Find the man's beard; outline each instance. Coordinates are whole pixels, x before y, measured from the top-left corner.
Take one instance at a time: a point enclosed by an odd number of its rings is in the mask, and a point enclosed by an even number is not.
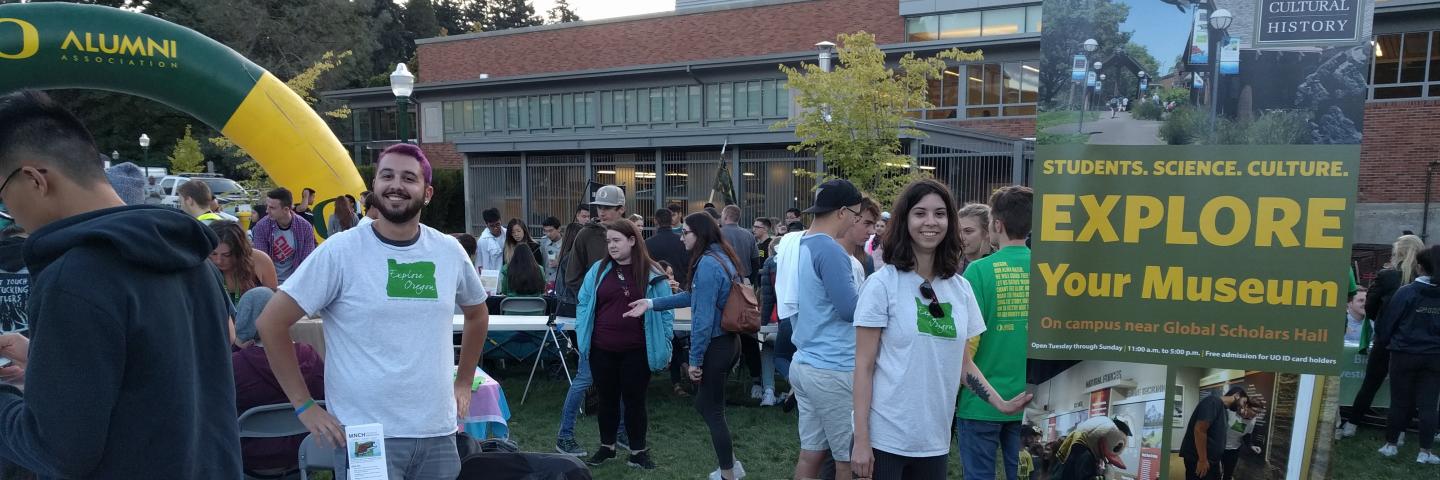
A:
[[[392,190],[381,196],[381,201],[377,202],[376,206],[379,210],[383,218],[392,223],[401,224],[406,223],[416,218],[424,206],[424,201],[423,197],[410,197],[407,192],[396,190]],[[409,198],[409,202],[403,205],[397,210],[392,210],[390,206],[390,200],[385,197],[392,193],[396,193]]]

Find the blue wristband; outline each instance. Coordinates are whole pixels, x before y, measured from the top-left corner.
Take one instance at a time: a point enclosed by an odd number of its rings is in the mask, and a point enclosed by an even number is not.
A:
[[[295,414],[298,418],[301,414],[309,408],[315,405],[315,401],[312,399],[308,400],[300,406],[295,409]]]

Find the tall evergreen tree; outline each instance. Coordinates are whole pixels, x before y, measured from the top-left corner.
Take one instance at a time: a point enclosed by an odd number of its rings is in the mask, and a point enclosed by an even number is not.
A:
[[[556,5],[547,12],[548,22],[552,24],[580,21],[581,19],[571,8],[567,0],[557,0]]]
[[[407,31],[411,32],[415,39],[422,38],[427,38],[439,36],[441,26],[438,21],[435,5],[429,0],[409,0],[406,6],[403,21]]]
[[[491,5],[487,16],[489,20],[489,30],[494,31],[541,25],[545,22],[536,13],[534,7],[529,0],[496,0]]]

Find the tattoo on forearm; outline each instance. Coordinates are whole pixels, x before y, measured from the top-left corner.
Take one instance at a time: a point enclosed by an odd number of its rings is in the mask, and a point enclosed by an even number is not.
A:
[[[965,383],[980,400],[987,402],[990,400],[990,392],[980,380],[980,379],[973,374],[967,373],[964,377]]]

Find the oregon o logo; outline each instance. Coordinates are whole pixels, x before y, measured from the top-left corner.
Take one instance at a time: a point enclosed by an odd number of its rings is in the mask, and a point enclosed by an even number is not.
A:
[[[34,26],[28,22],[14,18],[0,18],[0,25],[11,23],[17,25],[21,34],[21,49],[16,53],[0,51],[0,59],[14,59],[12,60],[24,59],[34,55],[39,50],[39,37],[38,32]]]

